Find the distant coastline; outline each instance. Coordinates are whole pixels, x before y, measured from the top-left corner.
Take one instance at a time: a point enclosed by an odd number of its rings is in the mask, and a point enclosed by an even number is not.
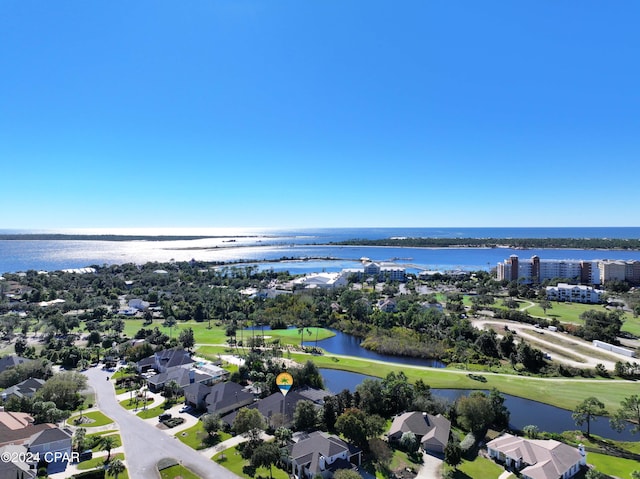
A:
[[[205,239],[244,238],[268,238],[268,236],[258,235],[248,235],[244,236],[230,235],[223,235],[219,236],[213,235],[130,235],[108,234],[73,234],[51,233],[26,233],[24,234],[0,234],[0,240],[15,241],[114,241],[187,241]]]

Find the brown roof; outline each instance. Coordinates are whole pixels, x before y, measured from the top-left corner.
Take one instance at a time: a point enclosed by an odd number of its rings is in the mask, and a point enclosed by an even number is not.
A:
[[[0,447],[9,444],[22,444],[33,435],[44,430],[56,427],[55,425],[46,423],[34,425],[32,417],[25,413],[15,412],[3,412],[0,412]]]

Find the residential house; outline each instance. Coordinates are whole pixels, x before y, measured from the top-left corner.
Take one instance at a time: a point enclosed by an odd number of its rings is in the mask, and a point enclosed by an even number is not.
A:
[[[0,446],[11,444],[23,444],[35,434],[47,429],[55,428],[55,425],[46,423],[42,424],[34,424],[33,417],[26,413],[18,412],[12,412],[0,411]]]
[[[195,369],[189,369],[181,367],[173,367],[166,371],[149,377],[146,381],[150,391],[155,392],[162,391],[169,382],[174,381],[183,389],[192,384],[200,384],[209,385],[213,382],[213,378],[210,374],[204,373]]]
[[[289,391],[286,396],[278,392],[245,407],[254,408],[259,410],[269,425],[276,428],[282,426],[286,427],[292,425],[294,413],[298,402],[309,399],[303,396],[296,391]],[[235,411],[228,414],[221,418],[227,424],[232,425],[238,411]]]
[[[376,305],[377,309],[381,311],[382,312],[391,313],[396,312],[397,308],[395,299],[388,298],[386,299],[382,299],[378,301]]]
[[[400,441],[403,434],[409,432],[413,433],[420,442],[422,449],[429,452],[442,453],[449,439],[451,425],[450,421],[441,415],[434,416],[425,412],[416,411],[418,412],[408,412],[395,417],[388,433],[388,437],[390,441]]]
[[[13,397],[20,399],[27,397],[31,398],[44,384],[44,380],[37,378],[30,378],[2,391],[0,396],[3,402]]]
[[[0,358],[0,373],[1,373],[8,369],[16,366],[23,363],[32,361],[32,360],[25,358],[13,354]]]
[[[189,352],[183,349],[167,349],[165,350],[159,351],[148,357],[141,360],[136,363],[136,368],[138,372],[143,372],[149,369],[153,369],[159,373],[163,373],[173,367],[190,367],[194,362]]]
[[[254,395],[246,391],[243,387],[236,383],[230,382],[220,382],[213,385],[191,384],[184,388],[185,403],[199,410],[207,410],[207,412],[217,414],[221,416],[241,407],[252,403],[255,399]]]
[[[28,441],[28,451],[34,455],[38,454],[42,458],[51,458],[53,462],[64,467],[69,460],[72,450],[72,432],[68,429],[63,429],[56,427],[55,428],[47,429],[34,434]],[[52,464],[49,464],[49,472],[51,472]]]
[[[0,463],[0,478],[15,479],[35,479],[37,470],[35,468],[31,468],[29,463],[25,461],[8,461],[2,460]],[[7,445],[0,448],[0,457],[27,457],[28,449],[22,445]]]
[[[321,431],[317,431],[309,434],[303,434],[298,441],[288,447],[289,453],[289,462],[291,466],[291,472],[298,479],[315,477],[319,475],[326,479],[332,478],[335,471],[342,469],[352,469],[361,464],[361,449],[347,443],[338,437]]]
[[[490,457],[504,464],[507,469],[519,471],[521,479],[568,479],[576,475],[580,470],[582,466],[586,466],[586,453],[582,445],[576,448],[554,440],[531,440],[509,434],[505,434],[487,443],[487,451]]]

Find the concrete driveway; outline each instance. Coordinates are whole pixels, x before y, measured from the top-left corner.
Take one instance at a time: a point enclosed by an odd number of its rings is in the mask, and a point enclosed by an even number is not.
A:
[[[153,479],[160,477],[156,467],[157,462],[164,458],[174,458],[192,471],[202,479],[240,479],[238,476],[180,442],[174,437],[170,436],[156,427],[122,408],[117,401],[114,388],[111,381],[107,379],[111,374],[95,367],[85,371],[89,384],[95,391],[99,409],[118,424],[124,448],[125,458],[130,478]]]

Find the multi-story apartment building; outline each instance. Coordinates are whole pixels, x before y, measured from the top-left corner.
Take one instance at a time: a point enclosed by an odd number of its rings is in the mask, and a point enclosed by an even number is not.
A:
[[[584,303],[599,303],[601,299],[602,291],[589,286],[581,285],[572,285],[565,283],[558,283],[558,286],[550,286],[546,287],[546,293],[547,299],[555,301],[560,301]]]
[[[510,257],[497,265],[497,280],[515,281],[526,284],[538,283],[548,279],[558,278],[575,280],[577,283],[594,285],[605,284],[610,281],[626,281],[632,284],[640,284],[640,261],[632,260],[627,261],[619,260],[542,260],[536,254],[529,259],[521,259],[516,255],[511,255]]]

